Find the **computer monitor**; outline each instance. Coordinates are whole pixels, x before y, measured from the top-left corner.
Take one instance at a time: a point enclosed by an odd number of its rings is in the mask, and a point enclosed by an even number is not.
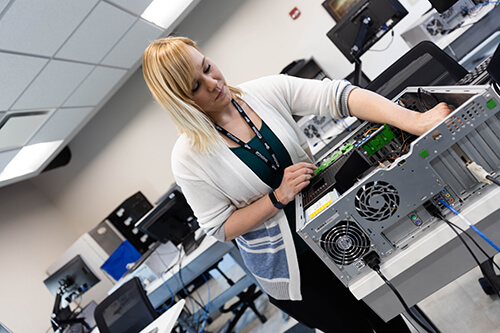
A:
[[[327,34],[328,38],[334,43],[348,60],[352,63],[357,62],[360,56],[366,52],[371,46],[385,35],[396,24],[409,13],[398,0],[360,0]]]
[[[72,302],[82,295],[101,280],[94,274],[90,268],[84,261],[79,254],[72,259],[43,281],[46,287],[47,287],[54,297],[60,296],[60,308],[65,308]]]
[[[194,231],[199,227],[193,212],[179,188],[176,186],[170,190],[161,198],[156,206],[155,206],[138,221],[135,226],[142,231],[154,239],[163,243],[170,241],[176,245],[182,244],[186,253],[189,247],[194,246]]]
[[[353,7],[361,0],[327,0],[322,3],[322,5],[333,18],[337,22],[339,22],[350,10]]]
[[[439,12],[437,13],[443,13],[452,7],[458,0],[429,0],[429,1],[433,7],[434,8]]]

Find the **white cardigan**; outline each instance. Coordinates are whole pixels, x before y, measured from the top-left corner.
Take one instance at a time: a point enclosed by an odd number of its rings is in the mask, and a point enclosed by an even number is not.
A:
[[[172,168],[176,182],[180,187],[198,219],[201,228],[221,241],[225,240],[224,223],[236,209],[247,206],[268,193],[271,189],[226,146],[216,147],[214,154],[202,153],[192,147],[186,135],[181,135],[175,144],[172,154]],[[332,116],[338,118],[349,116],[347,105],[348,94],[355,87],[343,80],[307,80],[284,75],[275,75],[247,82],[239,86],[244,92],[243,99],[261,118],[280,140],[290,155],[293,164],[303,161],[312,162],[312,157],[305,137],[292,116],[312,114]],[[281,211],[257,228],[255,233],[250,237],[251,232],[236,239],[246,264],[266,293],[277,299],[301,300],[300,282],[297,258],[290,228],[284,212]],[[263,268],[261,255],[269,254],[264,260],[269,260],[269,268]]]

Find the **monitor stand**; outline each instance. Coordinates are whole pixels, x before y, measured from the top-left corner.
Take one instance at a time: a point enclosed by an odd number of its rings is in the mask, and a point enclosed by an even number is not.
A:
[[[369,27],[373,20],[368,16],[363,19],[354,43],[351,49],[351,54],[355,61],[355,66],[353,82],[354,85],[359,85],[361,81],[361,77],[362,73],[361,68],[361,61],[359,57],[363,50],[363,45],[365,41],[368,31]]]
[[[195,239],[195,232],[193,231],[187,236],[182,240],[182,246],[184,250],[186,255],[188,255],[196,249],[200,244],[203,240],[206,235],[205,233],[202,233],[198,239]]]

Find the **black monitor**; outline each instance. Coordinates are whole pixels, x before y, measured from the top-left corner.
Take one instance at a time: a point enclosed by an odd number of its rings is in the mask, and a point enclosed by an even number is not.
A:
[[[194,231],[199,227],[193,212],[179,188],[176,186],[170,190],[159,200],[158,204],[147,213],[136,223],[136,227],[154,239],[162,243],[166,243],[170,241],[176,245],[182,244],[186,252],[194,245]]]
[[[361,0],[355,6],[350,9],[348,14],[344,15],[340,21],[327,33],[328,38],[334,43],[348,60],[352,63],[357,62],[360,56],[366,52],[372,45],[383,37],[396,24],[409,13],[398,0]]]
[[[338,23],[358,2],[363,0],[327,0],[322,3],[322,5],[333,18]]]
[[[73,318],[73,313],[68,305],[75,300],[101,280],[94,274],[90,268],[78,254],[72,259],[44,280],[44,284],[55,297],[55,301],[50,321],[55,332],[69,326],[76,324],[82,325],[89,328],[88,323],[82,318]]]
[[[93,286],[99,282],[100,280],[92,271],[88,265],[83,260],[79,254],[72,259],[43,281],[45,285],[55,298],[59,294],[61,297],[61,307],[65,308],[72,302],[82,295]]]
[[[429,1],[433,7],[434,8],[440,13],[443,13],[452,7],[458,0],[429,0]]]

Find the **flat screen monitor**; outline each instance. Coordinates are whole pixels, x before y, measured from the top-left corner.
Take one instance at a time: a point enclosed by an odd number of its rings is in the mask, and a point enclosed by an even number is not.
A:
[[[386,34],[396,24],[409,13],[397,0],[361,0],[327,33],[328,37],[352,64],[356,61],[352,53],[352,49],[355,44],[362,26],[363,21],[368,17],[370,22],[367,28],[366,34],[362,42],[358,45],[360,50],[357,53],[357,58],[366,52],[369,48]]]
[[[338,23],[356,4],[363,0],[327,0],[322,3],[322,5],[333,18]]]
[[[434,8],[440,13],[443,13],[452,7],[458,0],[429,0],[429,1],[433,7]]]
[[[61,308],[65,308],[72,302],[82,295],[101,280],[94,274],[90,268],[84,261],[79,254],[72,259],[43,281],[46,287],[47,287],[54,297],[59,293],[61,293]]]
[[[188,245],[194,241],[194,231],[199,227],[193,212],[182,193],[179,189],[172,189],[160,199],[158,204],[147,213],[136,223],[136,227],[154,239],[163,243],[170,241],[177,245],[182,243],[185,249]]]

